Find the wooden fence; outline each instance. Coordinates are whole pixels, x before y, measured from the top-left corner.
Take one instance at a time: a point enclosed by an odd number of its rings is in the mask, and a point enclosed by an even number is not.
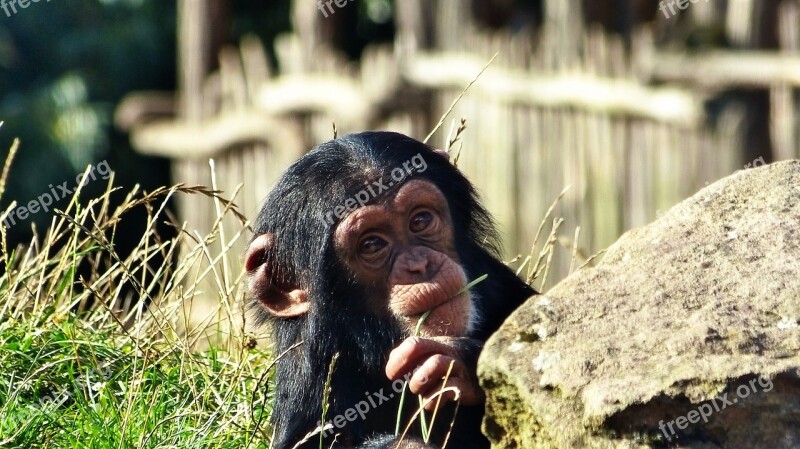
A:
[[[781,159],[800,157],[797,89],[800,84],[800,1],[738,0],[693,3],[678,17],[657,16],[637,24],[628,37],[610,33],[586,19],[584,2],[577,0],[544,0],[542,24],[527,23],[522,30],[479,28],[465,0],[398,0],[395,13],[397,34],[393,45],[367,49],[359,62],[350,62],[325,41],[317,0],[296,0],[293,7],[294,33],[278,38],[275,47],[281,74],[268,65],[262,45],[256,38],[245,38],[238,47],[222,48],[214,65],[206,30],[213,22],[214,0],[182,0],[180,10],[180,86],[177,118],[149,121],[145,112],[154,100],[151,94],[132,94],[117,110],[138,151],[173,157],[175,182],[210,185],[208,158],[215,159],[218,188],[232,193],[242,183],[236,202],[253,218],[266,194],[287,165],[312,146],[332,137],[331,123],[335,121],[340,133],[365,129],[393,129],[422,139],[495,53],[497,57],[456,106],[432,144],[444,147],[453,124],[463,117],[467,123],[459,166],[478,188],[500,226],[508,257],[529,253],[534,235],[550,204],[566,186],[570,186],[553,215],[564,218],[559,235],[565,246],[571,246],[576,226],[580,226],[579,246],[584,257],[611,244],[625,230],[644,224],[706,184],[752,163],[756,156]],[[687,21],[723,30],[735,49],[686,51],[662,43],[672,28]],[[738,90],[769,93],[769,138],[761,145],[747,145],[747,112],[739,103],[714,101]],[[202,233],[212,224],[213,206],[202,199],[187,198],[179,205],[182,218]],[[755,37],[767,11],[773,11],[779,49],[761,50]],[[551,281],[566,274],[569,257],[559,257]]]

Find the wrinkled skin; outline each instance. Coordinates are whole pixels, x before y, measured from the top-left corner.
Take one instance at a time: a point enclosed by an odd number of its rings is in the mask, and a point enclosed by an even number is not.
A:
[[[435,185],[427,181],[415,180],[407,183],[382,203],[361,208],[342,220],[335,231],[334,239],[337,252],[347,265],[365,285],[388,286],[388,305],[382,297],[373,306],[376,314],[389,314],[400,321],[407,335],[412,335],[422,315],[430,311],[419,333],[425,338],[409,337],[390,354],[385,374],[392,380],[399,379],[406,373],[416,370],[410,384],[410,390],[427,398],[442,387],[442,383],[429,380],[443,380],[452,363],[452,369],[446,385],[460,389],[462,404],[475,405],[482,403],[483,395],[476,378],[466,366],[459,353],[459,338],[466,338],[474,313],[468,292],[464,291],[467,281],[454,246],[451,218],[445,197]],[[441,398],[446,401],[454,400],[456,395],[450,392]],[[432,410],[437,402],[430,402],[426,408]]]

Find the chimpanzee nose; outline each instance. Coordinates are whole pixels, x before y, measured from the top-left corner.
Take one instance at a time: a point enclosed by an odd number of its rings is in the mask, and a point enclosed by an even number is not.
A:
[[[429,264],[429,260],[426,256],[418,254],[410,254],[405,261],[405,268],[409,273],[418,274],[424,274],[427,272],[427,268]]]
[[[409,248],[400,255],[395,264],[392,277],[393,281],[403,284],[426,282],[435,275],[442,262],[442,255],[439,253],[426,247],[417,246]]]

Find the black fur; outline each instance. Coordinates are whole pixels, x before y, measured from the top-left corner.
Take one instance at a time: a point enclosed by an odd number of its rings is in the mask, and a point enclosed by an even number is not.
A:
[[[299,341],[304,344],[286,354],[277,365],[277,396],[272,420],[276,430],[274,448],[290,448],[316,427],[322,416],[323,387],[332,357],[340,353],[333,374],[327,419],[333,418],[382,389],[384,394],[394,393],[384,371],[389,352],[407,337],[397,323],[377,321],[364,307],[370,294],[358,284],[334,252],[332,234],[334,225],[322,219],[325,213],[363,189],[365,184],[382,178],[391,180],[391,171],[420,153],[427,165],[425,172],[415,173],[405,179],[426,179],[435,184],[445,195],[451,212],[457,251],[470,280],[487,273],[489,278],[472,289],[479,299],[476,306],[482,319],[470,337],[484,342],[512,311],[536,292],[499,261],[498,238],[489,214],[479,203],[473,186],[450,162],[422,143],[401,134],[386,132],[365,132],[336,139],[318,146],[291,166],[269,196],[256,222],[255,234],[272,233],[276,235],[275,246],[268,257],[269,265],[280,270],[280,278],[289,284],[296,283],[310,288],[311,313],[295,319],[273,319],[275,351],[278,355]],[[336,447],[380,448],[392,446],[399,393],[393,399],[370,410],[364,420],[358,418],[336,431]],[[479,431],[484,407],[460,407],[448,448],[488,448],[488,442]],[[436,444],[441,444],[454,408],[451,403],[437,418]],[[319,447],[319,435],[315,435],[303,447]],[[415,395],[407,395],[406,403],[410,411],[417,402]],[[330,432],[322,447],[329,448],[334,440]],[[411,435],[419,436],[419,424],[411,427]],[[264,310],[258,314],[265,320],[271,319]],[[478,348],[472,358],[477,359]]]

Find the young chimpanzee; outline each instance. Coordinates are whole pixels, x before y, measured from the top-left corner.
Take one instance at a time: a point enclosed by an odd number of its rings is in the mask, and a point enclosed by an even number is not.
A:
[[[500,261],[497,237],[488,212],[479,204],[473,186],[449,161],[445,154],[401,134],[386,132],[367,132],[347,136],[322,144],[293,164],[272,191],[256,221],[255,235],[245,257],[251,298],[274,328],[275,355],[285,353],[276,366],[276,401],[273,413],[275,448],[312,447],[338,447],[384,448],[393,447],[418,448],[447,446],[454,449],[490,447],[480,430],[485,398],[476,378],[476,360],[484,342],[516,307],[536,292]],[[457,407],[453,391],[442,394],[428,444],[423,443],[419,422],[414,422],[404,439],[393,436],[404,379],[409,382],[400,434],[420,405],[417,394],[430,399],[439,390],[451,365],[447,386],[460,390]],[[489,278],[465,291],[467,283],[486,274]],[[413,336],[420,317],[429,310],[418,337]],[[331,365],[329,396],[324,393]],[[435,399],[425,406],[430,411],[437,407]],[[327,396],[327,408],[323,422],[323,402]]]

